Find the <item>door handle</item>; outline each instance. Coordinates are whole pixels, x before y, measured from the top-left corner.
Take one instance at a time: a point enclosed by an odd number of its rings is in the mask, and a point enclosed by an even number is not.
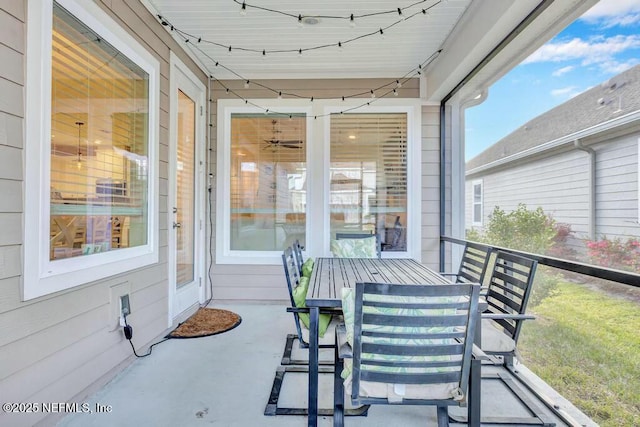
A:
[[[181,227],[181,223],[177,222],[173,222],[173,228],[176,229],[174,228],[179,228]]]

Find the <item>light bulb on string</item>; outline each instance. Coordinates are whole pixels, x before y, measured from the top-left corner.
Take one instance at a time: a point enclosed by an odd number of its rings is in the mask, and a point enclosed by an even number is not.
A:
[[[402,82],[401,84],[400,80],[396,80],[396,86],[397,88],[401,88],[402,86]]]
[[[247,80],[246,81],[244,84],[244,88],[247,89],[249,88],[250,82],[251,81]]]
[[[227,54],[230,56],[232,55],[232,46],[230,46],[229,45]]]
[[[375,98],[375,94],[373,90],[370,90],[371,98]]]
[[[247,11],[246,10],[246,4],[244,1],[241,6],[240,14],[241,16],[245,16]]]
[[[303,26],[303,22],[302,15],[298,15],[298,19],[297,26],[300,28],[304,27]]]
[[[301,48],[298,50],[298,58],[302,58],[303,55],[302,54],[303,52]]]
[[[278,99],[282,99],[282,93],[280,90],[278,93]]]
[[[383,30],[381,27],[379,30],[379,34],[381,35],[382,39],[385,39],[385,35]]]
[[[398,93],[396,89],[393,89],[393,92],[394,96],[398,96]]]
[[[262,58],[263,60],[266,59],[266,51],[267,50],[263,49],[262,54]]]
[[[356,26],[355,19],[353,14],[350,15],[350,20],[349,24],[351,28],[354,28]]]

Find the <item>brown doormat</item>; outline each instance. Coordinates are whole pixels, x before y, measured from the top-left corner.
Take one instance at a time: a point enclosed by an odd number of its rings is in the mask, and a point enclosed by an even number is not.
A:
[[[184,322],[179,325],[176,329],[167,335],[168,338],[193,338],[209,336],[225,332],[237,327],[241,322],[241,317],[233,312],[226,310],[211,308],[201,308]]]

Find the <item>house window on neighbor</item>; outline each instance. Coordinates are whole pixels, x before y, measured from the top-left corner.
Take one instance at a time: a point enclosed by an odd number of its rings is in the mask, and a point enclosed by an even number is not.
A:
[[[335,238],[335,233],[345,232],[352,233],[378,233],[381,239],[383,251],[407,251],[407,197],[408,191],[407,154],[407,113],[353,113],[347,114],[332,115],[330,119],[330,197],[329,206],[331,238]]]
[[[85,256],[148,244],[148,217],[149,177],[148,150],[149,74],[103,38],[54,1],[53,14],[51,84],[50,219],[50,240],[49,260],[55,260]]]
[[[262,114],[231,114],[230,123],[230,168],[228,177],[230,189],[230,251],[281,251],[296,240],[305,245],[307,189],[306,144],[306,115],[279,116],[275,117]]]
[[[473,189],[473,201],[472,205],[473,211],[472,215],[473,215],[472,221],[473,225],[481,226],[483,221],[483,202],[482,181],[475,181],[472,183]]]

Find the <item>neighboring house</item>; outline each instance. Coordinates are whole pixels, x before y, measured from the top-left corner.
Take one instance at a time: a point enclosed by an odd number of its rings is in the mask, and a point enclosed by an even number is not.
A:
[[[355,226],[384,232],[393,256],[410,256],[438,269],[441,234],[460,236],[465,228],[461,216],[463,176],[460,136],[462,104],[562,29],[555,23],[572,21],[594,4],[596,0],[555,2],[491,0],[462,0],[434,3],[434,9],[424,16],[438,25],[406,20],[417,30],[402,32],[400,42],[392,36],[357,46],[358,58],[308,54],[299,60],[285,57],[272,63],[246,56],[223,56],[252,76],[252,84],[227,73],[222,80],[212,76],[215,64],[182,38],[164,18],[216,40],[228,36],[247,45],[261,44],[263,37],[253,36],[256,12],[243,19],[236,3],[172,0],[0,0],[0,397],[3,402],[79,402],[134,360],[119,323],[122,306],[128,297],[135,348],[146,349],[211,297],[217,300],[287,300],[280,255],[288,232],[305,233],[308,256],[328,255],[329,227]],[[25,414],[0,413],[0,425],[23,426],[40,423],[48,415],[41,412]],[[395,56],[409,52],[411,68],[438,51],[411,79],[392,69]],[[268,31],[284,46],[301,36],[295,21],[291,28],[273,24]],[[371,102],[372,87],[397,93],[358,111],[341,111]],[[351,128],[373,133],[359,151],[351,141]],[[266,111],[246,107],[250,103],[292,113],[275,123]],[[322,1],[323,11],[344,12],[341,0]],[[333,182],[336,192],[332,198],[330,176],[349,178]],[[349,3],[364,10],[371,6],[362,0]],[[266,87],[277,87],[286,95],[281,99]],[[346,102],[340,98],[345,92],[359,94]],[[476,74],[484,57],[493,58]],[[326,36],[310,40],[317,44],[326,43]],[[450,268],[449,249],[442,260]],[[407,242],[390,242],[398,235]],[[499,46],[500,56],[489,56]]]
[[[576,239],[627,238],[640,235],[639,214],[640,76],[640,66],[635,66],[529,121],[466,163],[466,227],[481,229],[496,205],[507,212],[516,208],[518,203],[525,203],[530,210],[540,207],[558,222],[570,225]],[[579,248],[581,242],[573,241]]]

